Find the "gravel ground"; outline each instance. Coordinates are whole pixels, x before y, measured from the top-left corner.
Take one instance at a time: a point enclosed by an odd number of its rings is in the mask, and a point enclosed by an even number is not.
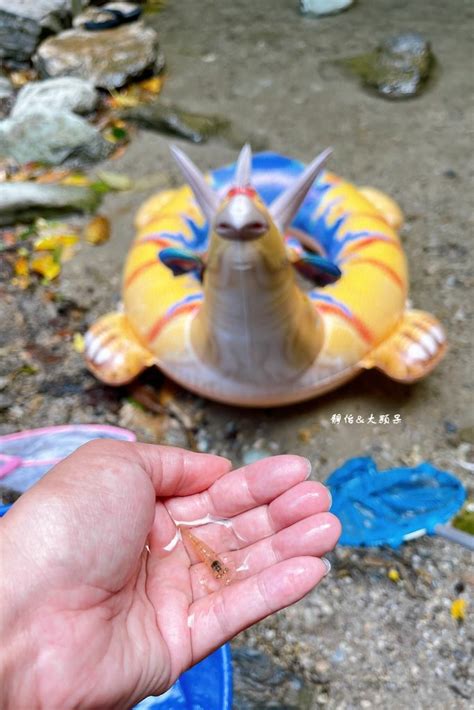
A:
[[[85,246],[65,267],[57,285],[22,292],[0,283],[0,434],[41,425],[71,422],[109,422],[134,428],[141,439],[191,446],[232,456],[236,464],[261,453],[295,452],[311,458],[314,478],[321,480],[351,455],[372,455],[381,468],[429,460],[454,472],[472,491],[472,476],[465,465],[473,462],[472,313],[467,296],[473,277],[468,251],[472,165],[466,161],[472,124],[472,44],[472,6],[470,2],[360,0],[346,13],[317,21],[299,16],[296,0],[241,0],[237,3],[180,0],[151,20],[159,31],[168,62],[169,77],[163,96],[192,111],[215,112],[234,119],[237,131],[273,148],[306,160],[328,145],[336,147],[331,169],[361,184],[373,184],[398,199],[407,217],[402,237],[411,266],[413,303],[436,314],[447,327],[451,346],[447,358],[429,378],[412,388],[394,384],[375,373],[368,373],[336,392],[300,406],[271,411],[246,411],[210,403],[177,389],[163,414],[140,410],[128,400],[136,391],[104,388],[85,371],[80,355],[72,349],[72,336],[116,304],[119,296],[121,267],[133,230],[133,214],[150,192],[179,181],[168,154],[168,139],[140,130],[123,157],[103,166],[133,177],[153,174],[148,190],[106,196],[102,212],[112,221],[113,237],[104,247]],[[472,554],[440,539],[424,539],[407,544],[400,551],[339,549],[332,555],[333,573],[307,599],[241,635],[234,643],[236,658],[236,708],[469,708],[474,688],[470,655],[473,641],[472,607],[464,623],[455,622],[450,613],[452,599],[473,595]],[[424,95],[409,102],[392,103],[365,92],[355,80],[339,73],[330,60],[366,51],[388,33],[417,29],[430,39],[439,65]],[[203,169],[235,159],[235,147],[216,140],[201,147],[182,145]],[[400,415],[401,424],[331,424],[332,414],[361,416]],[[156,371],[143,376],[140,384],[169,388]],[[398,583],[387,576],[390,569],[399,571]]]

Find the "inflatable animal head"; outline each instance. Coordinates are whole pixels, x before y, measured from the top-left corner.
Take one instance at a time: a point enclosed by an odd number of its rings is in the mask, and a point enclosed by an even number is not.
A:
[[[258,194],[251,181],[252,156],[251,147],[247,143],[241,151],[236,165],[234,183],[222,198],[211,187],[202,173],[180,149],[172,147],[172,153],[210,226],[210,234],[208,256],[226,246],[259,242],[255,246],[260,254],[267,252],[267,260],[276,261],[286,258],[284,235],[317,176],[333,150],[327,149],[315,158],[292,185],[280,195],[268,208]],[[337,280],[341,274],[335,264],[315,254],[308,254],[307,258],[294,262],[293,266],[305,277],[320,285],[326,285]],[[171,249],[160,253],[161,260],[177,274],[187,271],[198,271],[202,277],[205,267],[203,260],[197,265],[196,255],[184,250]]]

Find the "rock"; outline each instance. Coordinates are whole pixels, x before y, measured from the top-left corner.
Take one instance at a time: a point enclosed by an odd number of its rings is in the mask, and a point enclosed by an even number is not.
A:
[[[14,90],[11,83],[7,77],[0,76],[0,101],[11,98],[14,94]]]
[[[9,118],[0,123],[0,155],[12,157],[19,163],[34,161],[57,165],[66,162],[70,166],[86,164],[105,159],[114,147],[102,137],[98,130],[83,119],[71,113],[63,111],[53,113],[43,109],[38,109],[17,118]]]
[[[354,57],[342,60],[341,63],[354,73],[360,77],[367,86],[374,88],[385,98],[396,99],[410,98],[420,93],[429,75],[434,62],[434,58],[428,41],[417,32],[407,32],[387,38],[374,51]]]
[[[317,16],[324,16],[334,14],[341,12],[349,7],[353,4],[353,0],[300,0],[300,9],[303,14],[311,14]]]
[[[141,105],[125,110],[121,113],[122,118],[133,121],[147,128],[177,135],[197,143],[205,142],[212,136],[225,131],[231,126],[227,119],[214,115],[206,115],[188,112],[175,105],[167,105],[158,100],[150,103]]]
[[[43,81],[32,82],[23,86],[19,93],[10,118],[16,118],[25,114],[35,112],[40,108],[50,112],[65,111],[82,114],[92,112],[97,104],[98,94],[92,82],[74,77],[62,77]]]
[[[23,62],[28,61],[35,50],[41,38],[51,33],[60,31],[69,25],[71,21],[71,0],[0,0],[0,58]]]
[[[248,647],[233,648],[232,652],[234,675],[234,710],[259,710],[263,708],[271,708],[275,710],[306,710],[310,707],[308,689],[305,685],[303,679],[290,672],[275,663],[271,654]]]
[[[14,90],[8,78],[0,75],[0,118],[7,116],[10,111],[12,105],[14,101]]]
[[[13,182],[0,184],[0,225],[7,225],[20,222],[32,221],[39,216],[55,216],[68,212],[88,212],[96,209],[100,201],[100,196],[89,187],[62,185],[41,184],[30,182]]]
[[[158,37],[155,31],[139,21],[113,29],[96,32],[92,32],[79,28],[68,30],[56,36],[46,39],[40,46],[34,58],[34,63],[42,77],[74,76],[92,81],[98,87],[106,89],[118,88],[149,70],[159,71],[164,65],[164,57],[159,51]]]

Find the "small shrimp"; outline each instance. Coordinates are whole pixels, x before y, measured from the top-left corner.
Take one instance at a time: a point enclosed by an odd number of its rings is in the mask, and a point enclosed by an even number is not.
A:
[[[225,584],[229,584],[230,580],[230,571],[215,552],[205,543],[194,535],[190,530],[183,526],[179,526],[179,529],[183,537],[191,544],[200,560],[209,568],[215,578],[219,580],[225,580]]]

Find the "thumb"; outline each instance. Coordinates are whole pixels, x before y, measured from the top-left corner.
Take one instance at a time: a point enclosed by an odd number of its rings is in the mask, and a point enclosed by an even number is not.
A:
[[[150,478],[158,497],[181,496],[195,494],[207,489],[218,478],[229,471],[232,463],[226,458],[210,454],[197,453],[174,447],[139,443],[130,443],[120,442],[121,446],[129,448],[131,456],[138,458],[142,466]]]

